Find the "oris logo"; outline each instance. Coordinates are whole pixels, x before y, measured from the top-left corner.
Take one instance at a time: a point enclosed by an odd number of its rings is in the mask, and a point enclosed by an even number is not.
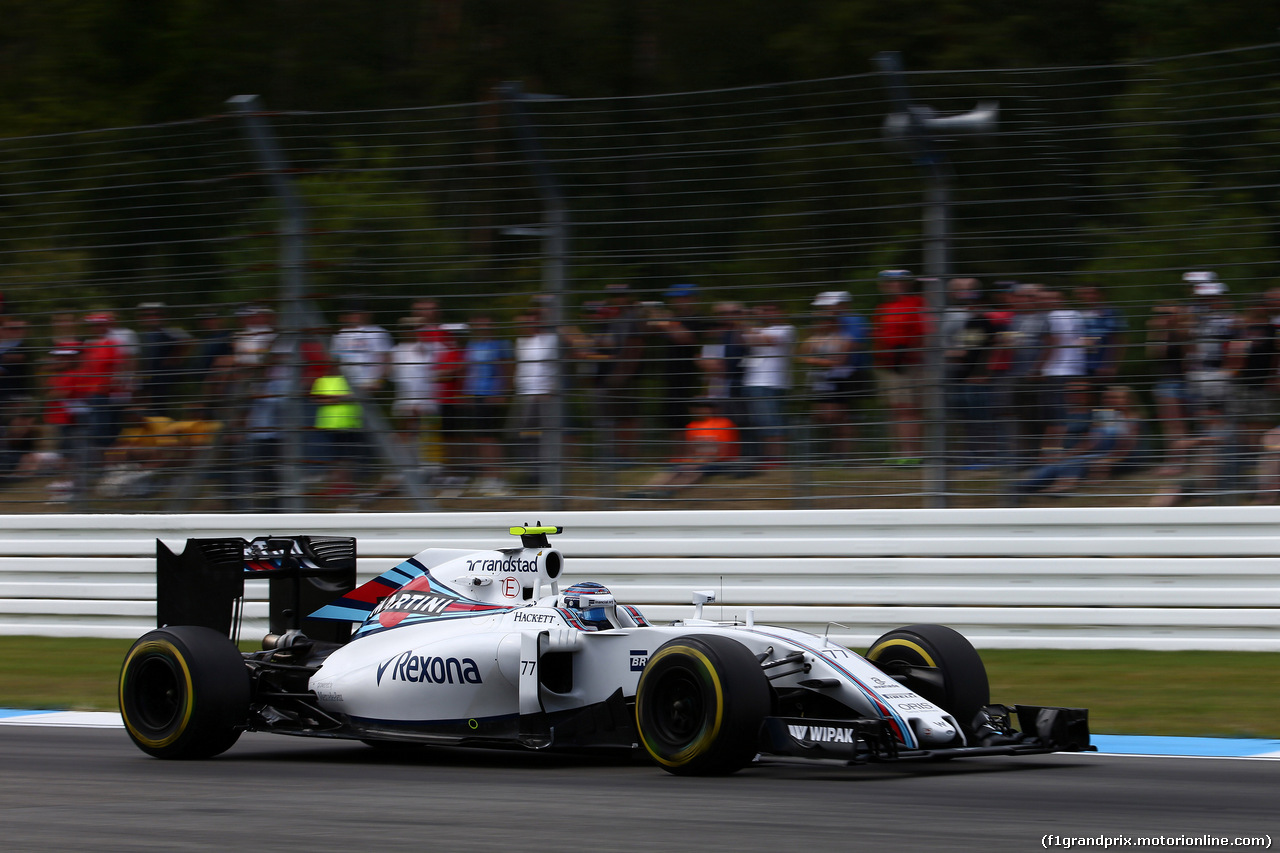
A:
[[[400,681],[412,683],[451,684],[481,684],[482,680],[477,663],[472,658],[447,658],[417,655],[409,651],[378,665],[376,682],[379,686],[386,674],[389,681]]]

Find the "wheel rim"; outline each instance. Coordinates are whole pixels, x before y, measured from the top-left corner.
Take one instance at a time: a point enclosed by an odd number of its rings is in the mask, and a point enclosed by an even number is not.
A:
[[[137,725],[153,732],[165,732],[177,723],[184,710],[185,698],[182,677],[173,663],[167,657],[152,655],[139,662],[133,677],[133,699],[131,703]]]
[[[677,667],[666,673],[659,683],[654,686],[652,720],[656,735],[669,744],[680,746],[694,741],[704,729],[706,720],[706,705],[701,683],[693,671],[684,667]]]
[[[875,642],[866,655],[867,660],[878,665],[897,663],[935,668],[937,674],[903,673],[894,676],[908,688],[952,715],[966,736],[973,735],[972,722],[978,712],[990,702],[989,684],[985,668],[977,652],[969,641],[952,629],[943,626],[926,624],[910,626],[888,633]]]

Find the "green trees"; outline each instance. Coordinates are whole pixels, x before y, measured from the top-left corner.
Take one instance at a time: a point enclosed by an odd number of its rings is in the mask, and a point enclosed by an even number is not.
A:
[[[1278,256],[1273,178],[1280,164],[1272,50],[1141,64],[1134,58],[1191,54],[1254,42],[1280,25],[1280,6],[1147,0],[874,2],[870,0],[300,0],[0,0],[0,268],[7,291],[43,307],[61,283],[114,296],[161,292],[178,280],[194,302],[253,293],[271,282],[275,235],[271,205],[246,186],[250,157],[224,105],[231,94],[260,93],[285,137],[296,118],[298,143],[286,153],[315,212],[310,244],[312,281],[325,292],[369,283],[396,292],[473,282],[491,292],[536,285],[541,250],[535,238],[508,236],[537,223],[541,209],[520,156],[510,145],[491,88],[501,80],[523,79],[528,90],[587,100],[537,107],[535,118],[570,198],[575,279],[585,293],[616,277],[705,275],[764,290],[793,285],[822,289],[864,278],[878,266],[917,264],[920,174],[881,144],[878,126],[888,105],[869,61],[879,50],[902,50],[918,100],[945,110],[968,110],[983,96],[1001,100],[1003,133],[989,145],[955,151],[956,266],[999,277],[1110,276],[1135,300],[1185,266],[1214,266],[1236,280],[1261,280]],[[407,114],[443,104],[441,124]],[[819,78],[814,84],[740,88]]]
[[[867,72],[872,55],[885,48],[902,51],[911,70],[1092,65],[1241,46],[1273,36],[1280,23],[1280,6],[1232,0],[1208,4],[1181,0],[1084,0],[1074,3],[1034,0],[1011,4],[994,0],[790,0],[596,0],[195,0],[0,0],[0,136],[166,121],[216,113],[231,94],[258,93],[275,109],[345,110],[483,100],[493,83],[523,78],[531,89],[578,97],[609,97],[726,87]]]

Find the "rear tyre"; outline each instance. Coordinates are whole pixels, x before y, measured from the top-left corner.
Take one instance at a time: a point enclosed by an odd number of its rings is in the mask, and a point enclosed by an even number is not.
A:
[[[978,652],[964,636],[952,629],[941,625],[923,624],[904,627],[887,633],[874,641],[865,658],[894,676],[894,663],[936,668],[931,678],[912,674],[899,675],[897,679],[914,692],[950,713],[960,725],[968,738],[973,734],[973,720],[982,707],[990,703],[989,685],[985,667]]]
[[[649,659],[638,684],[636,700],[637,730],[647,753],[667,771],[679,775],[721,775],[735,772],[751,761],[758,751],[761,726],[772,705],[770,686],[755,656],[737,641],[719,635],[700,635],[674,639],[662,645]]]
[[[170,759],[204,759],[228,750],[236,741],[247,722],[250,699],[250,679],[244,660],[236,645],[220,632],[200,626],[180,626],[151,631],[139,639],[127,653],[121,672],[119,688],[120,709],[125,728],[137,746],[154,757]]]

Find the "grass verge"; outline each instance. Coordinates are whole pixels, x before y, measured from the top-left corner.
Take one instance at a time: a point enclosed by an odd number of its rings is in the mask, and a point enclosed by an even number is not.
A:
[[[1097,733],[1280,738],[1280,727],[1273,710],[1280,691],[1280,654],[1263,652],[1141,651],[1117,650],[1064,651],[1048,650],[988,650],[982,652],[992,686],[992,699],[999,702],[1089,707],[1091,730]]]
[[[1280,724],[1273,712],[1280,685],[1278,657],[1275,653],[1012,650],[989,650],[982,652],[990,678],[992,699],[998,702],[1088,707],[1093,732],[1159,735],[1280,738]],[[0,707],[38,709],[115,710],[118,670],[131,641],[73,638],[0,637]]]

